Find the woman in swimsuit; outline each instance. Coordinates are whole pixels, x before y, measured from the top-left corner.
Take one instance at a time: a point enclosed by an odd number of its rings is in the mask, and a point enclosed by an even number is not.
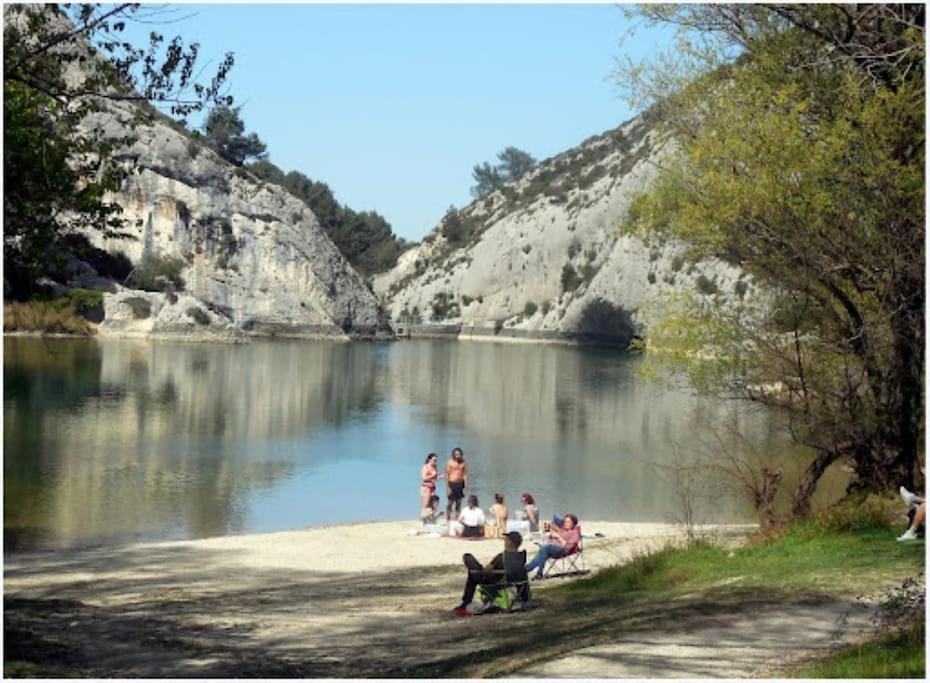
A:
[[[438,473],[438,456],[434,453],[430,453],[427,457],[421,473],[421,508],[428,508],[430,497],[435,493],[436,487],[436,481],[444,476]]]

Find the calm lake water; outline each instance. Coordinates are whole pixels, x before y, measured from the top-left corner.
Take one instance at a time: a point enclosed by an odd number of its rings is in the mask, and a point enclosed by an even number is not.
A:
[[[471,469],[471,488],[486,509],[495,490],[503,493],[512,510],[524,490],[533,493],[545,515],[573,510],[582,518],[618,521],[670,521],[675,501],[662,467],[681,445],[693,444],[700,427],[714,418],[739,421],[761,448],[780,441],[763,416],[737,416],[732,407],[710,407],[680,392],[659,390],[635,378],[636,357],[611,349],[420,340],[386,343],[271,341],[234,346],[120,340],[4,338],[4,519],[6,551],[103,545],[141,539],[175,539],[278,530],[351,521],[414,519],[418,512],[419,470],[428,451],[438,452],[443,466],[453,446],[461,445]],[[751,521],[752,514],[735,495],[699,501],[698,521]]]

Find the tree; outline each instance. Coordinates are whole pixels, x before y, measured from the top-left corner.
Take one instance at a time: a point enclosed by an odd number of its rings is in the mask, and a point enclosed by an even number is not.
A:
[[[199,47],[195,44],[187,46],[178,36],[166,43],[160,33],[151,32],[148,48],[139,48],[119,38],[129,21],[153,19],[153,9],[130,5],[107,6],[84,4],[59,9],[51,5],[4,5],[4,295],[23,299],[34,292],[40,277],[52,275],[62,266],[69,236],[80,230],[98,229],[107,235],[123,234],[119,208],[106,194],[117,190],[133,163],[128,159],[112,164],[113,153],[132,141],[131,127],[156,115],[152,104],[167,107],[174,115],[185,116],[210,103],[231,103],[222,90],[234,58],[227,53],[209,84],[200,84],[194,76]],[[129,126],[116,136],[94,122],[104,111],[119,115]]]
[[[256,133],[245,134],[245,125],[241,118],[240,109],[226,106],[219,106],[210,111],[204,125],[204,140],[225,159],[234,165],[241,166],[250,158],[261,159],[266,156],[266,145],[261,141]]]
[[[515,182],[536,165],[536,159],[528,153],[512,146],[506,148],[497,155],[500,162],[498,166],[499,172],[506,182]]]
[[[534,157],[526,152],[512,146],[506,148],[497,154],[499,163],[493,167],[489,162],[484,162],[475,166],[472,173],[476,184],[471,189],[472,195],[478,198],[484,197],[508,183],[516,182],[537,163]]]
[[[475,184],[471,189],[471,194],[477,198],[484,197],[503,186],[505,180],[502,178],[498,169],[491,166],[489,162],[484,162],[474,167],[472,173]]]
[[[649,330],[647,359],[654,372],[685,371],[694,387],[715,395],[734,396],[767,406],[784,416],[792,437],[816,453],[793,496],[793,513],[806,514],[818,480],[829,465],[840,458],[852,464],[858,487],[880,488],[914,481],[923,420],[924,308],[924,7],[917,5],[647,6],[637,12],[648,21],[669,22],[679,27],[681,54],[654,64],[627,64],[620,73],[676,146],[653,188],[633,202],[628,228],[687,241],[692,258],[716,257],[741,267],[754,278],[764,293],[741,301],[703,296],[666,301],[664,320]]]

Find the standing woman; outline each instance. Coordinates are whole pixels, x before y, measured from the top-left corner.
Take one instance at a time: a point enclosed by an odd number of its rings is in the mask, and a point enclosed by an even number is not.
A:
[[[421,509],[426,509],[429,505],[430,497],[435,493],[436,487],[436,481],[443,477],[438,471],[438,456],[434,453],[430,453],[427,457],[421,472],[421,487],[420,491],[421,497]]]
[[[532,495],[528,493],[523,493],[520,500],[523,504],[523,509],[518,514],[518,518],[528,521],[532,532],[539,532],[539,515],[538,508]]]

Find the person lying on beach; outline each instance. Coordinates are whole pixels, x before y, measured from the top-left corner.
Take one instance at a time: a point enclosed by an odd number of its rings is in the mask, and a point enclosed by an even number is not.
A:
[[[524,520],[529,522],[529,528],[531,532],[539,532],[539,515],[537,506],[532,495],[528,493],[522,493],[521,500],[523,506],[522,510],[515,511],[515,517],[519,520]]]
[[[506,532],[507,520],[509,512],[505,504],[503,495],[499,493],[495,493],[494,496],[495,502],[490,508],[490,512],[494,519],[496,527]]]
[[[498,553],[487,565],[482,566],[470,552],[463,555],[463,560],[468,572],[461,603],[454,611],[457,616],[469,616],[473,613],[468,611],[467,607],[473,600],[476,588],[480,585],[492,585],[500,582],[505,566],[503,553]],[[522,543],[522,536],[517,532],[510,532],[504,535],[504,545],[505,551],[516,552]]]
[[[448,520],[457,519],[461,510],[461,502],[464,497],[467,484],[468,472],[468,466],[465,462],[462,448],[455,447],[452,451],[452,458],[446,463],[445,474],[447,482],[447,500],[446,515]],[[451,514],[454,506],[455,515]]]
[[[902,485],[899,491],[904,502],[908,507],[908,518],[910,523],[908,529],[896,540],[903,541],[915,539],[924,536],[926,512],[926,501],[919,496],[909,491]]]
[[[565,556],[575,551],[579,544],[581,536],[577,516],[568,512],[560,522],[558,518],[554,518],[553,522],[546,525],[549,535],[549,543],[540,546],[536,556],[526,566],[527,572],[537,569],[534,581],[543,579],[544,568],[547,560]]]
[[[430,497],[435,494],[436,488],[436,481],[444,476],[438,473],[438,456],[434,453],[430,453],[427,457],[424,465],[421,471],[421,485],[420,489],[421,501],[421,507],[425,509],[428,506]]]
[[[429,498],[427,505],[421,512],[420,518],[423,525],[434,524],[436,523],[439,515],[439,496],[433,493]]]

